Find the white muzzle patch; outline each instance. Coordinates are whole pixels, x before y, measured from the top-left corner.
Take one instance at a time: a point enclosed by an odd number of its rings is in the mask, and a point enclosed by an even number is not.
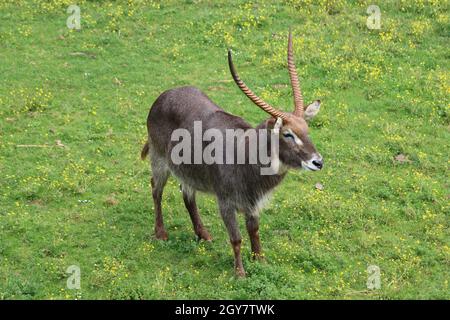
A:
[[[321,155],[319,154],[314,154],[312,158],[307,161],[302,161],[302,168],[308,171],[317,171],[322,169],[323,163],[323,159]]]

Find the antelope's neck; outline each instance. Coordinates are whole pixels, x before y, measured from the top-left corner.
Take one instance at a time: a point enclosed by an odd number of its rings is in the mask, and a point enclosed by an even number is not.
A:
[[[246,181],[248,184],[248,192],[253,195],[250,197],[258,200],[253,204],[255,211],[259,211],[264,205],[275,187],[282,182],[287,173],[288,169],[282,162],[279,157],[279,150],[277,150],[276,154],[272,154],[271,145],[271,138],[270,131],[267,127],[267,123],[266,122],[255,128],[259,137],[259,130],[266,130],[268,142],[266,145],[267,150],[265,150],[265,154],[270,156],[270,164],[262,164],[259,160],[257,164],[253,165],[252,181]],[[274,168],[274,171],[267,171],[268,167]]]

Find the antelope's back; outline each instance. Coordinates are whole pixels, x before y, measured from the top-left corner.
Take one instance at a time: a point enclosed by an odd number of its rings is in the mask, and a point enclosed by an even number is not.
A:
[[[150,156],[156,156],[165,160],[172,173],[178,177],[184,182],[197,190],[208,192],[214,192],[214,182],[221,178],[221,176],[230,172],[223,167],[226,165],[214,164],[194,164],[192,153],[191,158],[191,164],[181,164],[175,165],[171,158],[171,154],[172,148],[180,141],[171,141],[172,132],[177,129],[184,129],[189,132],[191,140],[191,152],[194,153],[194,122],[201,121],[202,135],[205,130],[214,128],[219,130],[225,135],[225,129],[248,129],[252,127],[242,119],[226,112],[215,104],[203,93],[198,89],[194,87],[181,87],[166,91],[159,96],[152,106],[147,121],[147,125],[149,136],[149,141],[151,148]],[[206,141],[202,143],[202,150],[207,145]]]
[[[195,87],[188,86],[171,89],[161,94],[154,103],[151,108],[147,120],[147,125],[150,141],[156,149],[162,152],[166,152],[170,149],[172,132],[177,129],[187,129],[193,137],[194,130],[194,121],[201,121],[202,131],[212,128],[221,130],[230,129],[247,129],[252,127],[240,118],[227,113],[208,98],[205,94]]]

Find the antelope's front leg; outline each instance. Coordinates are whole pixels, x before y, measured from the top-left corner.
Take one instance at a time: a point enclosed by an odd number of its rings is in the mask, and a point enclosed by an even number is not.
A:
[[[261,260],[265,260],[261,250],[261,247],[259,235],[259,218],[258,214],[253,213],[251,214],[247,214],[245,215],[246,221],[246,226],[249,236],[251,244],[252,256],[253,259]]]
[[[223,202],[219,200],[220,212],[226,226],[234,254],[234,261],[236,276],[239,277],[245,277],[246,274],[243,266],[241,254],[241,244],[242,240],[237,221],[236,213],[236,209],[231,205]]]

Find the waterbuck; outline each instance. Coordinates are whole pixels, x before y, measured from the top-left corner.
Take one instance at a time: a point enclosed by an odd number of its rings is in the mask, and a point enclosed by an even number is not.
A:
[[[211,236],[203,225],[196,205],[195,192],[199,191],[214,194],[217,198],[219,210],[227,229],[234,254],[236,276],[245,276],[241,255],[241,238],[236,213],[241,212],[245,214],[246,226],[250,239],[253,258],[263,258],[259,236],[259,211],[270,193],[282,180],[289,168],[317,171],[323,168],[323,160],[308,136],[308,121],[318,113],[321,101],[317,100],[305,108],[293,57],[292,42],[292,35],[289,31],[287,57],[289,74],[292,86],[295,107],[292,113],[279,110],[270,105],[254,94],[239,77],[234,66],[230,49],[228,53],[228,63],[233,78],[237,85],[250,100],[271,116],[254,129],[241,118],[226,112],[195,87],[181,87],[166,91],[159,96],[152,106],[147,119],[148,139],[141,154],[143,160],[149,153],[152,172],[151,185],[155,211],[155,238],[166,240],[168,236],[164,228],[161,204],[163,189],[170,174],[174,175],[181,183],[183,199],[192,221],[194,230],[199,239],[211,240]],[[262,175],[260,170],[262,166],[261,162],[240,164],[218,163],[175,164],[171,156],[175,143],[172,138],[172,132],[181,128],[194,134],[194,124],[197,120],[202,122],[202,130],[214,129],[223,132],[230,129],[244,131],[271,132],[275,131],[282,133],[277,136],[278,151],[275,155],[270,148],[273,142],[257,148],[267,148],[272,160],[280,164],[278,172],[271,175]],[[244,144],[248,147],[249,139],[238,139],[237,146],[223,150],[225,154],[236,151],[240,144]]]

